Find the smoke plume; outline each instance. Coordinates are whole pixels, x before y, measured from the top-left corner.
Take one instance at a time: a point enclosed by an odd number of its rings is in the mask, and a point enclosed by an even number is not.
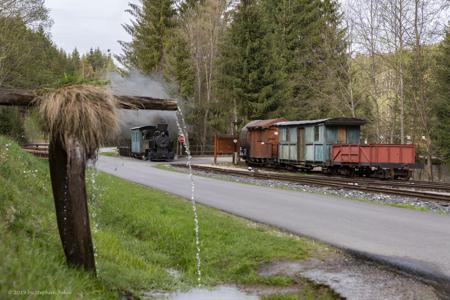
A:
[[[115,72],[108,74],[107,78],[110,82],[109,90],[117,95],[140,96],[145,96],[164,99],[168,99],[170,97],[163,79],[161,75],[146,76],[138,72],[134,71],[124,77]],[[130,138],[130,129],[134,127],[162,124],[168,124],[169,135],[173,138],[177,137],[176,112],[168,111],[121,110],[119,114],[120,120],[120,141],[129,140]]]

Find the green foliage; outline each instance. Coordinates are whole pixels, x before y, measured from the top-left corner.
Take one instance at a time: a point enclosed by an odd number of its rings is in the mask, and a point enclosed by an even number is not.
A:
[[[94,78],[85,77],[80,75],[74,74],[64,74],[64,77],[60,79],[57,83],[54,84],[53,88],[58,88],[66,86],[77,85],[85,85],[83,84],[89,85],[102,86],[106,85],[110,82],[108,81],[99,79],[95,79],[95,75]]]
[[[92,50],[81,58],[79,52],[75,49],[72,54],[68,54],[56,47],[50,39],[43,27],[34,30],[26,26],[25,22],[21,18],[15,17],[0,17],[0,61],[0,86],[7,87],[14,87],[34,89],[49,87],[59,86],[65,82],[77,82],[98,80],[102,79],[106,72],[114,70],[115,66],[110,55],[102,53],[99,49]]]
[[[72,84],[107,84],[100,80],[106,72],[113,69],[114,65],[110,56],[102,53],[99,49],[92,50],[81,58],[76,48],[70,56],[55,46],[42,26],[35,29],[27,24],[27,19],[16,16],[1,16],[4,11],[0,11],[0,87],[7,87],[33,89],[39,93],[54,88]],[[0,134],[7,135],[22,143],[26,139],[34,139],[41,135],[39,126],[34,117],[20,115],[17,109],[11,108],[0,108]],[[46,20],[45,16],[39,18]],[[26,135],[23,128],[26,127]]]
[[[325,300],[340,299],[340,297],[328,289],[327,287],[314,284],[308,281],[304,281],[300,282],[302,287],[298,293],[278,294],[274,295],[270,295],[262,297],[262,300],[321,300]]]
[[[30,88],[36,88],[53,82],[62,76],[67,69],[67,58],[65,53],[54,46],[42,28],[35,31],[32,30],[25,25],[24,21],[19,18],[0,17],[0,23],[2,28],[8,28],[9,30],[0,29],[0,45],[5,45],[5,47],[0,47],[0,86]]]
[[[33,142],[45,141],[46,136],[45,131],[43,124],[42,118],[41,118],[37,109],[29,109],[23,123],[25,136],[26,141]],[[19,124],[21,123],[17,123],[15,124]]]
[[[230,27],[226,32],[222,43],[221,56],[219,59],[219,71],[217,84],[224,109],[229,111],[230,107],[235,104],[231,101],[236,101],[237,109],[240,117],[246,121],[250,119],[259,119],[268,117],[271,112],[275,111],[279,103],[274,91],[276,87],[275,71],[271,62],[270,44],[266,37],[268,33],[266,24],[262,21],[263,13],[257,1],[251,0],[245,0],[240,3],[233,15]]]
[[[85,54],[79,59],[77,56],[79,55],[77,51],[72,54],[74,56],[70,59],[74,64],[75,72],[71,74],[75,78],[80,78],[77,80],[84,81],[100,81],[104,78],[107,73],[115,70],[115,66],[111,56],[109,53],[103,53],[99,48],[93,49],[91,48],[89,52]],[[79,65],[77,70],[76,65]]]
[[[80,73],[81,65],[81,59],[79,51],[75,48],[69,57],[69,64],[68,73],[73,75],[74,76],[78,75]]]
[[[16,141],[21,143],[25,141],[25,130],[23,124],[22,116],[18,107],[0,107],[0,135],[5,135],[12,138]]]
[[[175,94],[186,99],[190,99],[194,94],[194,83],[195,77],[189,49],[185,40],[179,31],[173,30],[170,39],[167,43],[167,46],[165,50],[166,54],[166,66],[164,70],[164,77],[169,82],[175,82],[177,86],[175,91],[171,91]]]
[[[58,50],[53,47],[44,30],[50,23],[48,11],[45,7],[43,0],[29,0],[25,1],[0,1],[0,87],[6,86],[32,88],[38,86],[43,82],[53,79],[53,73],[59,71],[60,63]],[[44,70],[38,70],[43,66]]]
[[[222,45],[217,84],[224,106],[229,107],[231,99],[236,99],[241,120],[248,120],[283,116],[293,119],[326,117],[334,114],[333,103],[338,103],[345,97],[337,93],[337,88],[348,81],[342,69],[346,62],[346,53],[345,32],[341,27],[341,19],[336,1],[301,0],[287,1],[265,0],[261,1],[242,1],[234,13],[230,27],[225,36]]]
[[[436,87],[435,86],[436,94],[435,111],[437,119],[437,124],[435,136],[436,141],[439,151],[447,162],[450,163],[450,30],[447,30],[445,38],[441,43],[438,49],[439,50],[436,61],[435,73]]]
[[[132,36],[132,42],[121,42],[123,54],[117,58],[124,66],[130,69],[133,68],[148,74],[157,71],[163,70],[165,46],[167,42],[169,33],[173,25],[173,18],[175,14],[173,7],[173,0],[141,0],[139,5],[130,2],[128,11],[133,18],[132,23],[123,25],[124,29]]]
[[[280,1],[264,0],[266,15],[270,23],[274,49],[274,59],[278,61],[282,81],[283,105],[279,108],[283,116],[294,119],[306,119],[319,118],[332,115],[341,96],[338,91],[339,83],[345,81],[342,68],[346,61],[345,52],[346,48],[344,32],[341,28],[341,17],[338,12],[337,2],[333,1],[299,0],[293,1]]]

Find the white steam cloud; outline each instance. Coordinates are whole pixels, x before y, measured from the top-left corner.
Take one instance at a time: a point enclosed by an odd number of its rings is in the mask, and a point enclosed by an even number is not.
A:
[[[110,81],[110,90],[117,95],[140,96],[145,96],[164,99],[168,99],[170,97],[163,79],[160,75],[147,76],[135,71],[129,74],[128,76],[124,77],[117,73],[112,73],[108,74],[106,79]],[[120,139],[130,139],[130,129],[134,127],[162,124],[168,124],[169,133],[172,138],[177,137],[176,112],[168,111],[156,111],[134,110],[121,110],[119,115],[120,117]]]

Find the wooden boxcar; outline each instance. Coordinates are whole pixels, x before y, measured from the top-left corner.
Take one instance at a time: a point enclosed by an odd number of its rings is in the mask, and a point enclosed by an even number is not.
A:
[[[287,120],[283,118],[276,118],[278,119],[260,120],[252,121],[243,128],[240,135],[240,156],[249,163],[258,164],[269,164],[277,161],[278,151],[278,128],[273,124]]]
[[[278,136],[279,140],[278,149],[278,161],[281,163],[294,166],[303,169],[311,169],[317,166],[323,167],[330,164],[330,153],[332,145],[337,144],[360,144],[360,129],[361,125],[365,124],[365,121],[357,118],[329,118],[316,120],[298,121],[280,122],[275,124],[278,128],[279,133]]]

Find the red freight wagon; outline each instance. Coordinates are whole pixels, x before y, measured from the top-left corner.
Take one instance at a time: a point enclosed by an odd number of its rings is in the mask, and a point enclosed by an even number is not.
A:
[[[410,169],[417,168],[415,158],[416,154],[414,145],[375,144],[371,145],[352,145],[338,144],[332,146],[331,155],[331,165],[341,173],[353,172],[370,175],[378,175],[384,178],[410,178]],[[357,165],[357,169],[353,168]]]

